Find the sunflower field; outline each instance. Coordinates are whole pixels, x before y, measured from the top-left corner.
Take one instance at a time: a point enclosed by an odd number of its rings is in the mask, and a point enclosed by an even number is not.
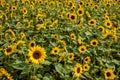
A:
[[[0,80],[120,80],[120,0],[0,0]]]

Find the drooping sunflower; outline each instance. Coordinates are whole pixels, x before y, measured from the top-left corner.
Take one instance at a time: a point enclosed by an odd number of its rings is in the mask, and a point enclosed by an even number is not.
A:
[[[96,25],[96,20],[94,19],[92,19],[88,21],[88,24],[92,26],[95,25]]]
[[[98,44],[98,40],[95,39],[90,41],[91,46],[96,47]]]
[[[73,33],[70,34],[71,39],[75,40],[76,39],[76,35]]]
[[[88,64],[84,64],[83,67],[83,71],[89,71],[90,67]]]
[[[80,46],[83,42],[79,37],[78,42],[78,43]]]
[[[78,16],[83,16],[84,14],[84,9],[83,8],[79,8],[77,12]]]
[[[79,23],[78,21],[78,26],[81,26],[84,20],[84,18],[80,18]]]
[[[91,62],[91,60],[90,56],[88,56],[84,58],[84,63],[88,63],[87,64]]]
[[[75,67],[74,68],[74,72],[76,77],[80,77],[82,73],[83,69],[81,64],[77,63]]]
[[[36,42],[34,41],[30,41],[28,45],[29,49],[34,48],[36,46]]]
[[[70,13],[68,11],[66,14],[66,18],[69,19],[70,19]]]
[[[31,49],[29,49],[29,54],[28,52],[29,59],[30,59],[32,63],[37,64],[41,64],[43,61],[44,63],[44,61],[46,57],[46,52],[44,48],[42,47],[37,46]]]
[[[74,53],[69,53],[68,58],[68,60],[74,60]]]
[[[26,7],[25,8],[24,6],[22,10],[23,14],[27,14],[28,13]]]
[[[105,79],[110,80],[114,80],[115,76],[115,75],[112,70],[113,69],[106,69],[104,73]]]
[[[74,22],[76,21],[77,17],[77,15],[73,13],[71,13],[70,16],[70,20]]]
[[[108,21],[105,21],[105,25],[107,28],[111,28],[112,26],[112,22],[110,20],[106,20]]]
[[[4,54],[5,52],[5,55],[9,56],[10,55],[14,52],[15,48],[15,46],[11,46],[13,45],[9,46],[5,49]]]
[[[101,32],[104,33],[105,32],[105,28],[102,26],[98,26],[97,30],[98,29],[101,29]]]
[[[60,48],[59,47],[55,47],[53,48],[52,49],[51,54],[56,55],[60,52]]]
[[[81,47],[80,45],[78,49],[80,53],[85,53],[87,51],[87,47],[83,45]]]

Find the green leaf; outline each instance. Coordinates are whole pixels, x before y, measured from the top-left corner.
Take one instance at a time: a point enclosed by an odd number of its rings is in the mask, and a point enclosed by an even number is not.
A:
[[[46,60],[46,62],[45,60],[43,64],[48,65],[52,64],[51,63],[51,62]]]
[[[61,64],[56,64],[55,67],[56,71],[62,76],[64,76],[63,72],[65,72],[65,71]]]
[[[43,80],[51,80],[49,78],[45,76],[44,78],[43,76]]]

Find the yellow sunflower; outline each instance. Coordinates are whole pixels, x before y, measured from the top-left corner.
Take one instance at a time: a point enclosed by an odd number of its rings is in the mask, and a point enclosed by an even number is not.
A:
[[[17,10],[17,7],[16,6],[12,6],[12,10],[15,11]]]
[[[36,46],[36,42],[34,41],[30,41],[28,45],[28,46],[30,49]]]
[[[14,52],[15,48],[15,46],[8,46],[5,50],[5,52],[4,50],[5,55],[9,56],[10,55]]]
[[[83,71],[89,71],[90,67],[88,64],[84,64],[83,67]]]
[[[79,46],[78,50],[80,51],[78,52],[85,53],[87,51],[87,47],[83,45],[81,46]]]
[[[91,46],[95,47],[96,46],[98,45],[98,40],[94,40],[96,39],[90,41]]]
[[[79,6],[83,6],[84,5],[84,1],[79,1]]]
[[[91,61],[91,60],[90,56],[88,56],[84,58],[84,63],[90,63]]]
[[[90,13],[87,11],[86,10],[86,15],[89,19],[91,17]]]
[[[23,14],[27,14],[27,10],[24,6],[22,10]]]
[[[69,19],[70,19],[70,13],[68,11],[66,14],[66,18]]]
[[[70,53],[68,56],[68,60],[74,60],[74,53]]]
[[[78,43],[80,46],[83,42],[79,37],[78,42]]]
[[[76,21],[77,17],[77,15],[72,13],[71,15],[70,13],[70,20],[74,22]]]
[[[105,21],[105,25],[107,28],[111,28],[112,26],[112,22],[110,20],[106,20],[108,21]]]
[[[46,57],[46,52],[44,48],[42,47],[37,46],[31,49],[29,49],[29,54],[28,52],[29,59],[30,59],[32,63],[37,64],[41,64],[43,61],[44,63],[44,61]]]
[[[98,28],[99,30],[100,28],[102,33],[105,32],[105,28],[102,26],[98,26],[97,30]]]
[[[92,26],[95,25],[96,25],[96,20],[94,19],[92,19],[88,21],[88,24]]]
[[[53,48],[52,49],[51,54],[56,55],[60,52],[60,48],[59,47],[55,47]]]
[[[112,70],[113,69],[106,69],[104,73],[105,79],[109,80],[113,79],[111,80],[114,80],[115,76],[115,75]]]
[[[84,19],[85,18],[80,18],[79,23],[78,21],[78,26],[79,26],[83,23]]]
[[[83,8],[79,8],[77,12],[78,16],[83,16],[84,14],[84,9]]]
[[[75,40],[76,39],[76,35],[73,33],[70,34],[71,39]]]
[[[81,64],[77,63],[75,67],[74,68],[74,72],[76,77],[80,77],[82,73],[82,71],[83,69]]]

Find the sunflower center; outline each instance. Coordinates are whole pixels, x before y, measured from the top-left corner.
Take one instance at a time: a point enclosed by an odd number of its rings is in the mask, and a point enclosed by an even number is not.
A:
[[[31,43],[31,47],[34,47],[34,43]]]
[[[26,12],[26,10],[23,11]]]
[[[82,14],[82,12],[83,11],[79,10],[79,14]]]
[[[54,50],[55,53],[57,53],[57,50]]]
[[[87,69],[87,66],[85,66],[85,69]]]
[[[6,48],[8,49],[5,51],[10,52],[12,51],[12,48]]]
[[[86,49],[82,48],[81,47],[81,51],[84,51]]]
[[[39,51],[35,51],[33,54],[33,58],[38,59],[41,57],[41,52]]]
[[[80,67],[77,68],[77,73],[80,73]]]
[[[96,42],[93,42],[93,45],[96,45]]]
[[[86,61],[88,61],[87,57],[85,60]]]
[[[89,22],[92,24],[94,24],[94,21]]]
[[[110,77],[111,76],[110,72],[108,72],[106,73],[107,77]]]
[[[80,2],[80,6],[81,5],[84,3]]]
[[[68,19],[69,18],[69,14],[67,14]]]
[[[110,26],[110,23],[107,23],[107,26]]]
[[[74,35],[70,36],[73,38],[74,38]]]
[[[72,58],[72,55],[68,56],[71,58]]]
[[[75,19],[75,15],[74,17],[72,14],[71,19]]]

